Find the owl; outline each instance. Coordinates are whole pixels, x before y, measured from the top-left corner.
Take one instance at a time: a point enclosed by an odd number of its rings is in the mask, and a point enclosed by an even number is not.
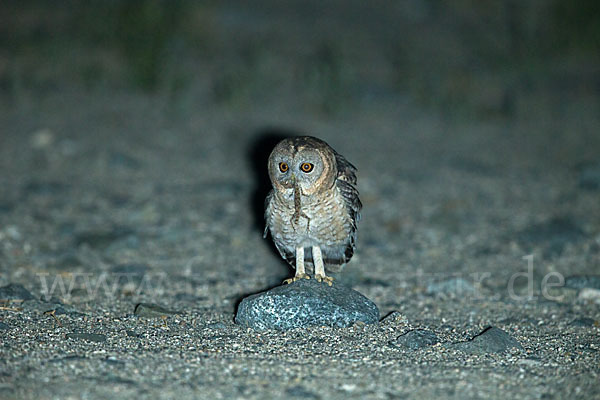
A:
[[[352,257],[355,249],[356,232],[362,206],[356,186],[356,168],[325,142],[315,137],[305,136],[284,139],[275,146],[268,159],[268,171],[273,188],[265,200],[265,239],[269,231],[280,254],[295,270],[295,276],[283,282],[290,283],[300,279],[311,279],[307,273],[313,273],[317,282],[325,282],[331,286],[333,279],[325,272],[339,272]]]

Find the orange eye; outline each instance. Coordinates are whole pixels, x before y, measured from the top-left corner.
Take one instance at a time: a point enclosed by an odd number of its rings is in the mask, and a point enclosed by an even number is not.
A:
[[[303,172],[308,173],[312,171],[314,167],[314,165],[310,163],[302,163],[300,168]]]
[[[280,162],[282,163],[279,163],[279,168],[281,172],[287,172],[289,168],[288,164],[284,162]]]

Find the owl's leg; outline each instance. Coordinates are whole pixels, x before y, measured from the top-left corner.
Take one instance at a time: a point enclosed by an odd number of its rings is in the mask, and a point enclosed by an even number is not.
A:
[[[304,247],[297,247],[295,251],[296,255],[296,268],[295,277],[287,279],[282,282],[285,284],[289,284],[296,281],[300,279],[310,279],[309,275],[305,273],[304,258]]]
[[[333,282],[333,277],[326,276],[325,272],[323,259],[321,250],[319,246],[313,246],[312,249],[313,260],[315,271],[315,279],[319,282],[326,282],[331,287]]]

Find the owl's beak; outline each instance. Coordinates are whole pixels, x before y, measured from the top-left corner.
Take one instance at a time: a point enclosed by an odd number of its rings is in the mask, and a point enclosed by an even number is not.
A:
[[[296,178],[295,173],[292,173],[290,178],[289,181],[292,186],[295,185],[296,181]]]

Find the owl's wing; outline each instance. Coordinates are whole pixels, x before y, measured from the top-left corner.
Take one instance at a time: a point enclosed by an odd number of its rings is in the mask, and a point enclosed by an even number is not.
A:
[[[345,264],[351,259],[354,253],[357,228],[357,224],[360,219],[360,212],[362,205],[358,196],[358,191],[352,184],[345,180],[337,179],[336,182],[336,186],[340,193],[351,220],[352,228],[349,234],[348,242],[341,259],[337,260],[330,260],[334,264]]]
[[[268,208],[272,198],[274,195],[274,190],[272,189],[268,194],[265,199],[264,207],[265,211],[264,214],[265,222],[265,226],[263,234],[263,238],[266,238],[268,234],[269,230],[268,217]]]
[[[336,152],[335,151],[335,155],[338,172],[337,173],[337,178],[340,180],[345,181],[353,185],[355,185],[357,181],[356,172],[357,171],[356,167],[347,160],[341,155]]]
[[[337,179],[336,181],[336,185],[342,197],[347,210],[349,213],[352,220],[353,228],[356,229],[356,225],[360,218],[360,211],[362,208],[362,204],[359,198],[359,193],[355,186],[345,180]]]

